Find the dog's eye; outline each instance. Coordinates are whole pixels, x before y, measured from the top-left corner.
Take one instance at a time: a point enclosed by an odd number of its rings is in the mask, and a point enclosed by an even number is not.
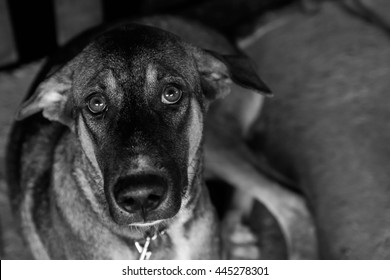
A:
[[[178,102],[181,99],[182,95],[182,91],[176,87],[174,86],[169,86],[164,89],[164,90],[161,97],[161,101],[166,104],[174,104]]]
[[[107,105],[105,98],[102,95],[96,94],[89,98],[87,102],[88,108],[92,113],[97,114],[101,113],[106,109]]]

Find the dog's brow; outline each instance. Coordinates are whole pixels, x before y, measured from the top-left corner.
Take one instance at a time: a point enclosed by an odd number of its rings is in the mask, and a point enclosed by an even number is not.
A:
[[[144,91],[147,95],[151,95],[156,87],[157,83],[157,77],[158,73],[157,68],[154,64],[150,63],[149,63],[146,68],[144,83]]]
[[[117,84],[117,79],[114,72],[112,68],[108,68],[96,72],[92,77],[90,77],[87,83],[87,86],[92,87],[97,87],[102,89],[106,89],[107,87],[111,89],[115,88]]]
[[[145,88],[154,88],[155,85],[157,80],[157,71],[156,67],[152,64],[148,64],[146,71]]]
[[[116,88],[117,84],[117,82],[113,72],[110,68],[106,77],[106,81],[109,88],[114,89]]]

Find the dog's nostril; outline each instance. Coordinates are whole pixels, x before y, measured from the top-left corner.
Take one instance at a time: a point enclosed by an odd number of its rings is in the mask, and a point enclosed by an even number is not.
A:
[[[162,195],[152,194],[148,196],[147,199],[145,203],[145,207],[149,209],[154,209],[159,205],[162,198]]]
[[[152,194],[148,196],[148,200],[151,202],[154,202],[159,201],[161,196],[157,195],[154,195]]]
[[[125,210],[129,211],[134,210],[139,210],[141,207],[141,205],[134,199],[130,197],[131,198],[123,198],[118,200],[118,204],[122,206]]]
[[[139,178],[128,177],[120,179],[117,183],[114,188],[114,193],[115,199],[118,205],[123,209],[130,213],[134,213],[142,210],[144,214],[148,211],[156,209],[161,203],[164,199],[166,195],[167,190],[167,186],[165,182],[162,178],[156,176],[156,178],[152,178],[148,177],[143,180],[139,180]]]
[[[136,187],[132,188],[125,189],[119,192],[117,196],[117,202],[119,206],[123,208],[128,212],[132,213],[138,211],[142,209],[145,211],[152,210],[158,207],[163,199],[164,193],[160,191],[160,186],[148,186],[141,189]]]

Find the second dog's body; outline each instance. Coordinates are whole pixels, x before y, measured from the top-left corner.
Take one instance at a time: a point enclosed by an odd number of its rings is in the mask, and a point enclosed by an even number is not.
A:
[[[340,1],[325,1],[317,14],[283,13],[273,15],[278,19],[283,19],[286,24],[268,33],[257,43],[253,58],[260,62],[262,73],[280,98],[266,102],[257,132],[263,141],[257,141],[274,167],[294,179],[305,194],[311,207],[317,229],[320,259],[390,259],[389,231],[390,177],[389,169],[390,157],[389,143],[390,139],[388,93],[390,85],[389,78],[390,45],[388,34],[376,24],[369,24],[353,13],[340,6]],[[390,11],[378,1],[343,1],[353,3],[368,2],[381,14]]]

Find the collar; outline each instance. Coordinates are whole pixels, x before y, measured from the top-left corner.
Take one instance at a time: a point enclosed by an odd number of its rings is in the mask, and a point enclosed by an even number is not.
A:
[[[149,247],[150,247],[150,244],[155,241],[160,237],[161,238],[166,232],[166,230],[161,230],[163,231],[156,232],[152,235],[150,234],[146,234],[143,240],[133,242],[139,254],[139,260],[149,260],[152,254],[152,252]]]

